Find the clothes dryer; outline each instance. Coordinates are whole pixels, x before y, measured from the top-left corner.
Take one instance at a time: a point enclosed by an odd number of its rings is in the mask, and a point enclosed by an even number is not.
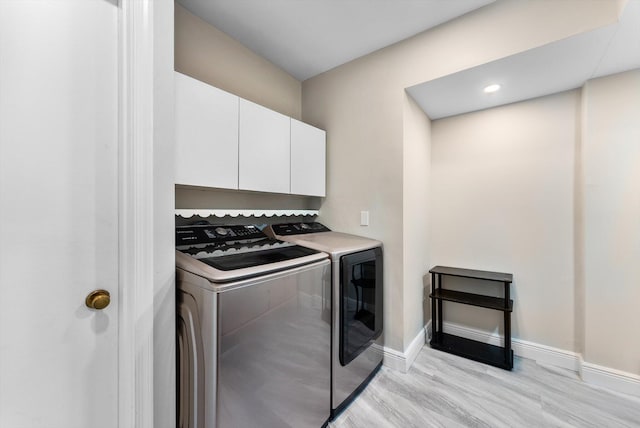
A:
[[[270,225],[265,230],[266,234],[278,239],[311,249],[327,253],[331,260],[331,333],[331,405],[333,417],[346,407],[368,383],[381,366],[383,357],[382,348],[383,316],[383,261],[382,242],[373,239],[332,231],[319,222],[310,223],[290,223]]]

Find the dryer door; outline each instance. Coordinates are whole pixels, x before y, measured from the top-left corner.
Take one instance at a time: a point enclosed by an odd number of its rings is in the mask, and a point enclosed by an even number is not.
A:
[[[339,357],[341,365],[345,366],[354,359],[377,339],[382,332],[382,318],[383,302],[382,295],[383,279],[382,248],[376,248],[346,255],[341,258],[340,265],[340,324]]]

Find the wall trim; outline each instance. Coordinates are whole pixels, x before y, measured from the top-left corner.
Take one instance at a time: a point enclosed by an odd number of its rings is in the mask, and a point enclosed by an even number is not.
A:
[[[118,60],[119,102],[119,157],[118,161],[119,191],[119,221],[118,374],[118,428],[154,428],[153,362],[154,266],[153,158],[153,98],[154,94],[153,7],[153,0],[119,0],[119,56]]]
[[[620,393],[640,398],[640,376],[630,373],[583,361],[581,354],[515,338],[512,342],[512,348],[516,356],[533,360],[539,363],[570,370],[578,373],[584,382],[593,386],[604,388],[616,393]],[[428,344],[431,338],[431,319],[412,341],[405,352],[401,352],[388,347],[374,345],[383,355],[383,366],[406,373],[414,362],[423,345]],[[504,341],[502,337],[495,332],[491,333],[444,321],[444,332],[498,346],[503,346]]]
[[[383,365],[390,368],[406,373],[410,368],[422,348],[426,342],[426,333],[425,329],[420,329],[420,330],[411,342],[404,353],[388,347],[380,347],[383,354]]]
[[[515,355],[558,367],[568,369],[576,372],[579,371],[579,354],[574,352],[564,350],[516,338],[512,338],[512,348]],[[503,346],[504,338],[495,332],[491,333],[449,322],[444,322],[444,332],[474,340],[498,346]]]
[[[392,369],[405,373],[406,371],[406,356],[401,352],[388,347],[374,344],[374,346],[377,350],[383,354],[383,365]]]
[[[514,338],[511,343],[515,355],[533,360],[537,362],[577,372],[585,383],[595,386],[605,388],[617,393],[621,393],[640,397],[640,376],[630,373],[590,363],[584,361],[581,354],[520,339]],[[444,322],[444,332],[498,346],[502,346],[504,342],[503,337],[494,332],[490,333],[449,322]],[[428,338],[431,334],[431,325],[430,320],[424,330],[428,329]]]
[[[621,393],[635,396],[640,398],[640,376],[630,373],[582,361],[581,357],[581,369],[580,371],[581,377],[586,383]]]
[[[615,392],[640,398],[640,376],[630,373],[583,361],[581,354],[515,338],[512,341],[512,348],[516,356],[533,360],[539,363],[570,370],[578,373],[583,381],[588,384]],[[374,345],[383,355],[383,366],[406,373],[414,362],[423,345],[428,344],[431,338],[431,319],[412,341],[404,353],[388,347]],[[504,338],[495,332],[491,333],[449,322],[444,322],[444,332],[498,346],[503,346]]]

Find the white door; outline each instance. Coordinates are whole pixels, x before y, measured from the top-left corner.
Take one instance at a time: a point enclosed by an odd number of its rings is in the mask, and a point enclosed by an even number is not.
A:
[[[0,0],[0,428],[112,428],[117,426],[118,237],[118,8],[115,0]],[[94,289],[107,289],[111,294],[111,305],[100,311],[85,307],[85,297]]]

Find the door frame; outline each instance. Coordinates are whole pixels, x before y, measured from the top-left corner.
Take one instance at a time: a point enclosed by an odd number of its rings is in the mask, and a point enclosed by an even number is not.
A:
[[[118,153],[119,223],[119,293],[118,338],[118,428],[154,428],[154,330],[154,241],[153,237],[154,219],[153,213],[154,199],[154,125],[153,121],[154,97],[154,0],[118,0],[118,39],[119,122]]]

